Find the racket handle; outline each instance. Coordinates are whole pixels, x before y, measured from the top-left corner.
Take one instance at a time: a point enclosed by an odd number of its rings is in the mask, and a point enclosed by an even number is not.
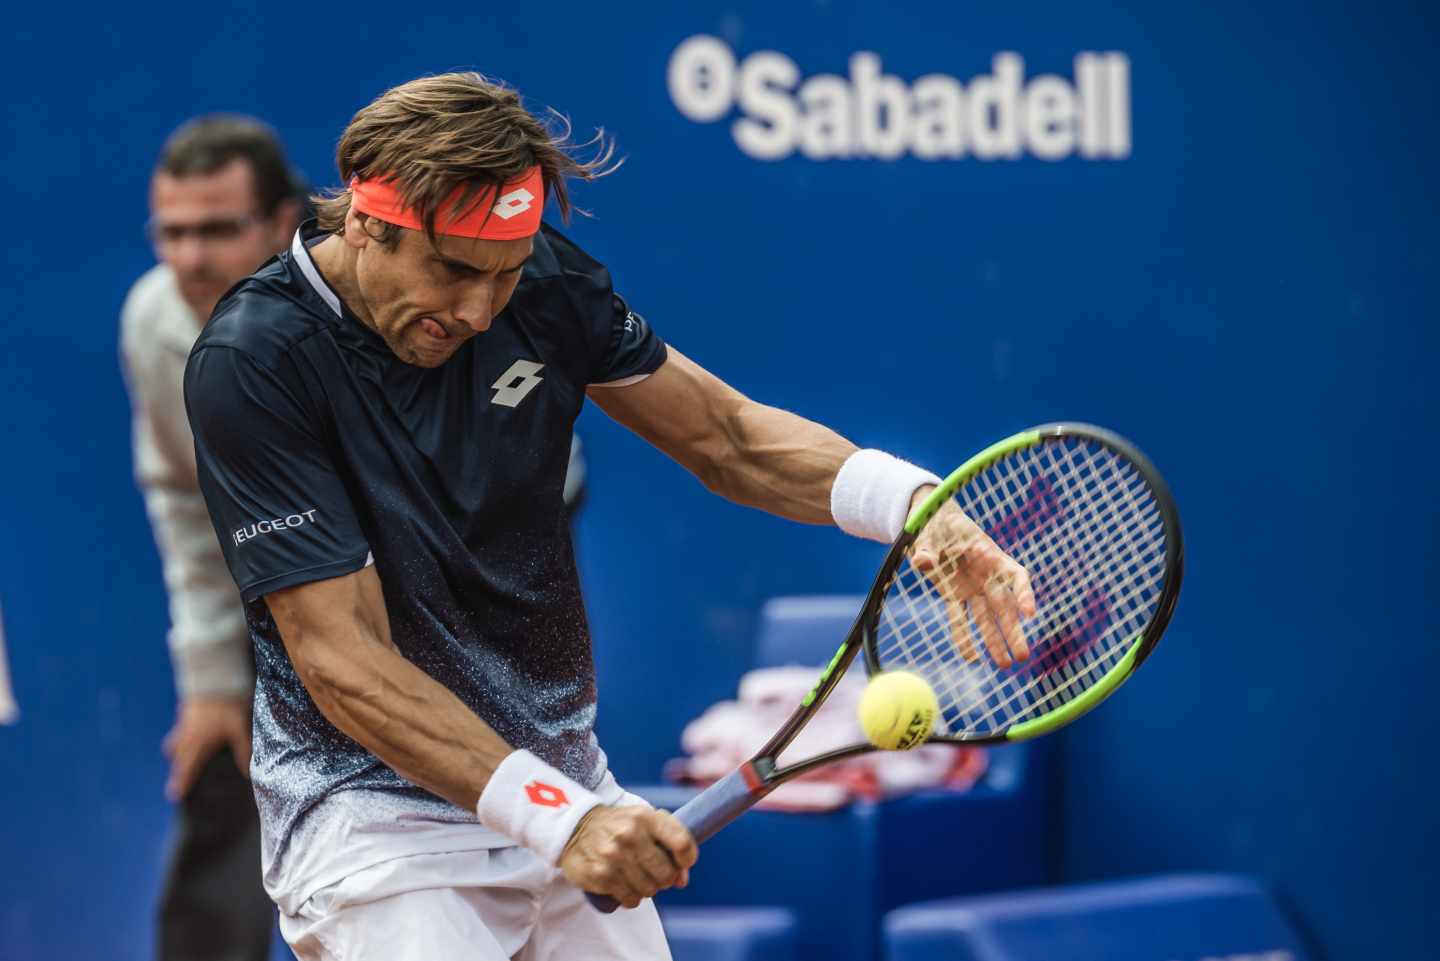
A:
[[[711,785],[676,811],[674,815],[691,833],[698,844],[703,843],[759,800],[767,792],[751,789],[744,773],[749,766],[748,762],[743,766]],[[587,892],[587,898],[596,909],[607,914],[612,912],[620,905],[614,898]]]

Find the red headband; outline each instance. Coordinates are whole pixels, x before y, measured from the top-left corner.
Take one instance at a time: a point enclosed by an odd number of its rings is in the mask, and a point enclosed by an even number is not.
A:
[[[528,237],[539,231],[543,212],[544,184],[541,169],[537,164],[519,179],[505,185],[499,192],[498,200],[494,186],[486,185],[477,192],[461,215],[453,216],[453,210],[466,186],[459,187],[440,205],[435,218],[435,229],[438,234],[482,239],[507,240]],[[423,231],[423,223],[415,211],[406,206],[392,178],[362,180],[356,177],[351,180],[352,204],[356,210],[397,226]]]

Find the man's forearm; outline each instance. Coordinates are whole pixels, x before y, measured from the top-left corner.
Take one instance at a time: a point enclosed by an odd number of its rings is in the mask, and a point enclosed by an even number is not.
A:
[[[311,690],[323,692],[315,703],[330,721],[406,779],[462,807],[473,810],[490,774],[513,749],[452,693],[392,649],[377,646],[359,663],[324,670],[327,681]]]
[[[401,655],[365,616],[347,616],[356,599],[335,596],[337,616],[315,623],[313,596],[303,612],[295,609],[287,590],[266,597],[298,674],[323,715],[340,730],[408,780],[464,808],[473,810],[492,772],[513,749],[455,695]],[[373,568],[352,577],[374,578]]]
[[[610,415],[691,471],[712,491],[731,500],[801,522],[817,524],[835,523],[849,533],[881,541],[892,540],[917,487],[935,481],[934,475],[877,451],[855,458],[856,446],[830,429],[792,413],[752,401],[671,347],[665,363],[649,378],[624,388],[593,387],[588,395]]]
[[[710,490],[740,504],[755,507],[803,523],[832,524],[831,491],[837,472],[857,447],[831,429],[784,410],[746,401],[732,412],[727,420],[731,452],[721,457],[703,479]]]

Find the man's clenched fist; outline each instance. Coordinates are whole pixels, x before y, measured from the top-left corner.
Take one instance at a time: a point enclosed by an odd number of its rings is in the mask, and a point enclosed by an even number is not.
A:
[[[659,891],[672,887],[684,887],[688,882],[688,870],[696,861],[698,848],[691,833],[670,814],[640,805],[618,807],[601,805],[591,810],[581,821],[561,855],[560,866],[567,880],[583,890],[612,897],[626,908],[633,908]]]

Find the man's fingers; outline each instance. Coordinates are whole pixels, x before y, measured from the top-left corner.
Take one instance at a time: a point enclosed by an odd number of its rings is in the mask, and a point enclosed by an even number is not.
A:
[[[643,821],[636,823],[645,836],[636,853],[636,860],[657,890],[676,885],[697,855],[693,838],[687,829],[667,813],[653,810],[647,812]]]
[[[669,861],[665,854],[651,843],[649,852],[638,855],[634,852],[629,852],[620,859],[620,876],[628,897],[640,900],[651,897],[665,885],[650,875],[650,863],[657,858],[661,863]],[[673,871],[673,867],[667,864],[665,871]]]
[[[981,657],[974,644],[972,629],[973,612],[968,601],[947,600],[946,605],[950,623],[952,637],[962,657],[968,662],[977,662]]]
[[[633,859],[644,873],[646,882],[658,890],[669,886],[678,878],[679,868],[666,848],[657,843],[651,843],[641,847],[635,854]]]
[[[568,875],[572,881],[588,891],[610,896],[629,909],[637,906],[647,895],[648,882],[642,870],[632,862],[624,848],[612,837],[596,845],[585,853],[577,875]]]
[[[1010,655],[1000,631],[995,622],[994,612],[986,598],[977,596],[970,599],[971,610],[976,620],[986,647],[997,667],[1003,669],[1010,667],[1012,663]]]
[[[1018,570],[1013,587],[1013,592],[1018,602],[1020,616],[1027,618],[1033,618],[1037,612],[1037,604],[1029,574],[1024,568],[1017,565]]]
[[[963,658],[970,662],[979,661],[979,655],[974,645],[969,623],[969,615],[966,608],[966,593],[962,584],[958,583],[958,573],[953,570],[937,573],[939,565],[937,558],[926,550],[921,550],[912,555],[911,563],[931,584],[939,594],[944,604],[952,638]]]
[[[610,896],[626,907],[633,907],[663,889],[688,883],[688,869],[697,857],[695,842],[689,831],[669,814],[651,809],[645,805],[598,806],[581,821],[561,857],[561,868],[569,881],[587,891]]]
[[[698,847],[692,834],[685,826],[670,814],[656,810],[653,822],[653,828],[657,842],[663,846],[676,866],[684,870],[694,865],[698,857]]]
[[[987,600],[1004,640],[1014,658],[1021,660],[1029,657],[1029,651],[1019,619],[1018,600],[1001,577],[992,577],[986,586]]]
[[[946,604],[952,635],[965,660],[979,660],[969,624],[972,620],[996,668],[1006,669],[1030,654],[1021,619],[1036,616],[1037,604],[1029,574],[959,510],[946,513],[943,508],[926,528],[911,557],[912,566],[928,580]]]
[[[176,744],[171,762],[170,774],[166,786],[166,797],[173,802],[177,802],[187,796],[198,774],[203,758],[197,746],[188,741],[182,741]]]

